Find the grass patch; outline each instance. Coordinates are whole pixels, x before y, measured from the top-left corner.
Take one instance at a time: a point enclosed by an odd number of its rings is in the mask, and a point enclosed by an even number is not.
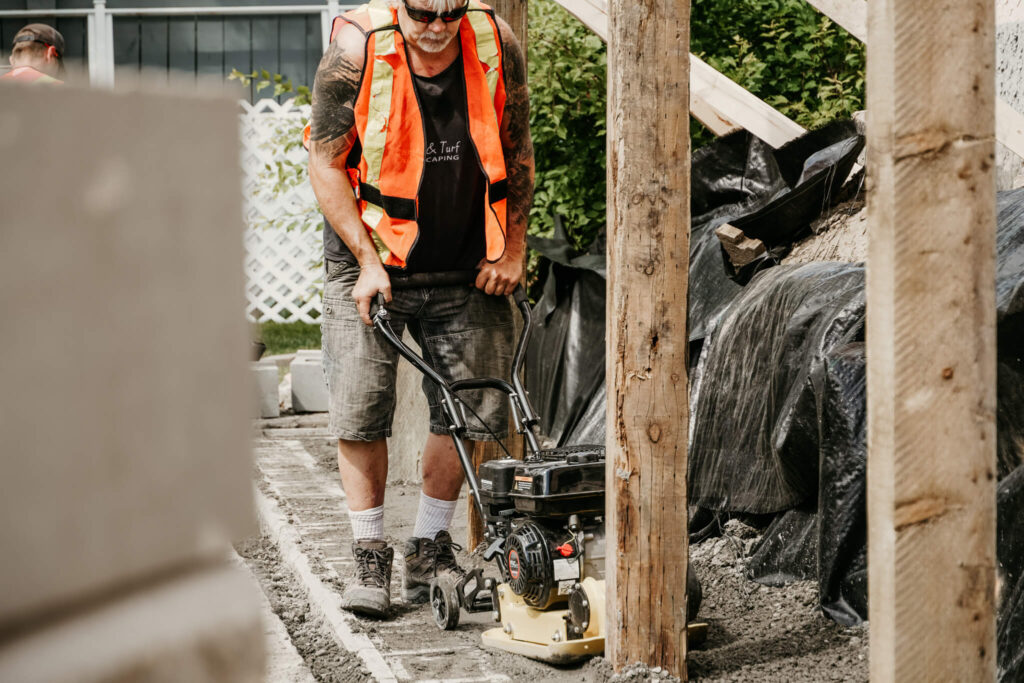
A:
[[[261,325],[261,339],[267,347],[264,356],[292,353],[301,349],[321,349],[321,334],[319,324],[299,322],[288,323],[266,322]]]

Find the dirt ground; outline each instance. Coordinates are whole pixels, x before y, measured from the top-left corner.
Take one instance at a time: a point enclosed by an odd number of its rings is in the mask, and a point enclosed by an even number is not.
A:
[[[782,588],[770,588],[748,581],[744,576],[745,559],[756,542],[756,531],[733,520],[726,525],[726,535],[691,547],[691,559],[704,585],[704,600],[699,617],[710,624],[707,642],[689,655],[690,679],[706,681],[867,681],[867,635],[865,627],[846,629],[826,619],[816,607],[814,583],[801,581]],[[555,667],[480,646],[480,633],[495,626],[488,615],[464,615],[457,630],[443,633],[434,624],[428,606],[407,605],[399,599],[397,559],[392,585],[393,601],[391,618],[379,621],[350,618],[351,629],[367,636],[398,680],[453,680],[622,681],[673,680],[664,672],[637,665],[615,675],[609,663],[600,657],[572,667]],[[333,590],[340,591],[351,568],[348,545],[352,544],[343,494],[337,482],[334,445],[313,418],[274,421],[258,432],[256,443],[256,475],[260,494],[274,500],[301,538],[301,548],[316,573]],[[238,548],[286,627],[299,652],[317,680],[334,683],[375,680],[358,655],[343,649],[331,627],[311,608],[302,585],[268,536],[249,540]],[[384,510],[388,540],[399,552],[406,537],[411,535],[418,499],[418,487],[411,484],[390,487]],[[452,533],[456,540],[465,539],[465,515],[459,512]],[[460,552],[464,565],[481,561]]]

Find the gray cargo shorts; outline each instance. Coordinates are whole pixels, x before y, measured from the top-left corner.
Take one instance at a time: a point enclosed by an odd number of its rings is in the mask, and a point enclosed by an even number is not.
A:
[[[406,362],[372,327],[363,324],[351,293],[360,272],[358,264],[327,261],[321,326],[324,372],[329,392],[329,430],[337,439],[371,441],[390,436],[396,401],[396,364]],[[514,329],[511,305],[507,297],[490,296],[470,285],[394,290],[392,302],[387,306],[393,327],[399,336],[407,326],[427,363],[449,381],[479,377],[510,378]],[[493,431],[493,435],[468,410],[466,438],[473,440],[492,440],[507,436],[508,406],[506,395],[494,390],[461,391],[459,397]],[[445,435],[447,424],[441,408],[441,394],[433,383],[423,378],[422,387],[430,408],[430,432]]]

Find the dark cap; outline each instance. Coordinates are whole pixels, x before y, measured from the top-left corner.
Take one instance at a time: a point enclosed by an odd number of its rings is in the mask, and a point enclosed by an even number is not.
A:
[[[63,37],[59,31],[49,25],[36,23],[37,24],[30,24],[20,29],[13,39],[12,44],[12,48],[19,43],[24,42],[39,42],[55,48],[58,57],[61,61],[64,57],[65,47],[65,42]]]

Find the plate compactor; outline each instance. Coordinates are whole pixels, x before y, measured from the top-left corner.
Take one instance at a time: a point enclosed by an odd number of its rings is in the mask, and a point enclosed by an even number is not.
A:
[[[485,529],[485,560],[495,562],[500,578],[485,577],[481,568],[470,570],[460,579],[444,573],[431,581],[429,599],[435,622],[445,631],[457,627],[462,609],[470,613],[489,612],[500,625],[481,634],[484,645],[552,663],[567,663],[603,653],[605,632],[605,536],[604,532],[605,448],[597,444],[541,449],[536,432],[538,421],[519,376],[530,334],[531,312],[523,287],[518,286],[512,295],[524,322],[514,353],[510,379],[476,378],[448,381],[403,342],[392,327],[381,294],[372,315],[375,330],[440,389],[447,425]],[[493,389],[507,394],[516,429],[525,436],[527,454],[523,461],[507,457],[482,463],[476,472],[463,440],[467,422],[466,407],[457,395],[463,390]],[[392,289],[472,283],[478,273],[474,271],[392,276]],[[693,621],[700,603],[700,586],[692,572],[688,577],[688,623]]]

